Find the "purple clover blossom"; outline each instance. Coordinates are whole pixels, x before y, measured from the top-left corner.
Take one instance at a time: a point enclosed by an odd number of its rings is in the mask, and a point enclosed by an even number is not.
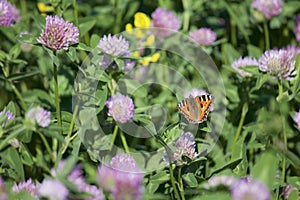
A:
[[[15,21],[19,21],[20,19],[19,10],[17,10],[15,6],[14,6],[6,0],[0,0],[0,26],[12,26]]]
[[[214,188],[219,186],[221,185],[229,188],[238,180],[236,179],[232,176],[225,175],[221,175],[219,176],[215,176],[210,178],[208,181],[207,185],[205,185],[205,188],[208,189]]]
[[[294,118],[293,118],[296,123],[299,129],[300,127],[300,110],[297,112],[296,113],[294,116]]]
[[[104,197],[102,191],[94,185],[91,185],[87,184],[83,176],[81,167],[80,165],[76,165],[73,170],[72,170],[68,176],[68,180],[76,186],[79,191],[89,193],[91,196],[84,199],[85,200],[104,200]]]
[[[288,200],[289,198],[290,193],[295,190],[296,190],[298,189],[290,184],[287,184],[287,185],[283,187],[282,193],[282,197],[283,196],[285,200]]]
[[[288,51],[288,53],[292,55],[293,59],[296,59],[297,55],[300,53],[300,46],[290,45],[287,46],[283,48],[280,49]]]
[[[298,14],[295,19],[295,30],[294,31],[297,42],[300,43],[300,14]]]
[[[273,76],[274,76],[281,80],[281,79],[292,80],[294,75],[295,75],[295,62],[294,55],[290,53],[290,52],[286,50],[281,49],[279,50],[267,50],[259,60],[259,70],[263,72],[267,72]]]
[[[36,122],[39,126],[44,127],[45,127],[49,126],[50,122],[50,112],[46,110],[41,107],[37,106],[37,107],[32,108],[28,111],[27,116],[30,119]]]
[[[243,57],[245,58],[240,57],[239,59],[235,60],[234,61],[231,66],[232,66],[232,68],[236,70],[242,77],[247,77],[252,76],[252,74],[240,69],[241,68],[243,68],[249,66],[258,66],[259,64],[257,60],[257,59],[249,57]]]
[[[87,183],[86,182],[83,175],[81,165],[76,165],[68,175],[67,178],[78,190],[78,191],[83,192],[90,194],[90,197],[87,197],[83,199],[85,200],[104,200],[104,196],[102,192],[99,188],[94,185],[90,185]],[[61,160],[63,161],[60,161],[56,169],[51,169],[51,175],[54,177],[56,177],[59,172],[63,171],[63,169],[65,165],[65,160]]]
[[[38,192],[41,197],[46,197],[50,200],[66,200],[69,193],[68,189],[63,185],[60,181],[52,179],[44,179],[38,189]]]
[[[233,200],[240,200],[244,199],[251,200],[269,200],[271,197],[270,191],[268,189],[264,184],[257,180],[250,181],[246,179],[242,178],[244,179],[240,179],[233,184],[231,188],[231,196]]]
[[[130,121],[133,117],[134,113],[134,105],[132,99],[127,96],[120,94],[116,94],[118,95],[115,95],[106,101],[106,105],[108,108],[108,115],[112,116],[114,120],[118,122],[123,123]]]
[[[194,159],[197,157],[197,153],[195,148],[196,146],[195,140],[193,135],[191,133],[187,132],[185,133],[183,133],[180,138],[176,141],[175,146],[175,152],[172,153],[172,158],[170,159],[172,162],[175,161],[179,163],[187,164],[185,163],[187,162],[182,159],[182,156],[190,157],[189,158],[193,160]],[[168,163],[169,163],[169,159],[167,154],[166,151],[163,159]]]
[[[154,34],[155,35],[159,37],[160,39],[164,39],[166,37],[170,35],[174,32],[179,30],[181,26],[180,21],[176,15],[171,11],[168,11],[163,8],[158,8],[151,14],[153,21],[153,26],[159,29],[155,29]]]
[[[120,34],[119,38],[116,36],[111,36],[111,34],[107,35],[109,36],[105,36],[99,41],[98,46],[101,50],[105,53],[102,60],[99,64],[104,68],[107,69],[112,62],[112,60],[109,56],[117,57],[122,56],[130,56],[131,54],[129,50],[129,42],[124,38]],[[128,59],[125,59],[124,62],[123,70],[125,71],[129,71],[135,66],[136,62],[136,61]],[[113,68],[117,68],[116,64],[115,66],[114,64]]]
[[[274,16],[279,15],[282,11],[282,1],[280,0],[254,0],[251,6],[255,9],[256,9],[262,13],[263,13],[267,20],[271,19]]]
[[[7,200],[8,199],[6,191],[6,186],[5,188],[4,182],[1,176],[0,177],[0,200]]]
[[[184,155],[192,159],[195,159],[197,155],[195,148],[196,146],[195,139],[193,135],[191,133],[187,132],[187,133],[182,134],[180,138],[177,140],[175,145],[176,149],[176,150],[173,156],[174,156],[175,159],[180,160],[181,160],[182,156]]]
[[[32,197],[37,198],[38,198],[38,189],[37,185],[33,183],[31,178],[30,178],[26,181],[22,181],[18,184],[15,183],[12,188],[12,191],[16,193],[18,193],[22,191],[27,191]]]
[[[190,41],[193,42],[197,43],[197,44],[205,46],[212,45],[215,41],[217,37],[216,33],[211,30],[212,29],[206,28],[201,28],[199,29],[194,31],[190,31],[189,33],[190,37]]]
[[[123,38],[121,34],[119,37],[115,36],[116,35],[112,36],[111,35],[110,33],[107,37],[106,35],[102,38],[101,38],[98,44],[98,46],[104,53],[115,57],[122,56],[127,53],[129,52],[129,42],[124,38]]]
[[[143,195],[144,189],[142,185],[143,178],[143,174],[141,170],[136,162],[130,155],[124,154],[119,154],[113,157],[111,161],[110,166],[102,165],[98,168],[98,181],[99,185],[109,191],[115,200],[129,200],[133,199],[138,200],[142,199]]]
[[[66,22],[63,18],[59,18],[58,16],[53,17],[51,16],[47,16],[46,19],[46,25],[38,39],[38,42],[52,49],[57,51],[62,49],[67,50],[69,49],[69,46],[78,43],[79,37],[79,32],[78,28],[73,25],[72,23]]]
[[[15,116],[14,113],[11,112],[11,111],[7,111],[6,110],[5,115],[6,120],[2,123],[2,127],[4,128],[8,122],[12,120],[12,118],[13,120]],[[0,118],[3,113],[3,111],[0,112]]]

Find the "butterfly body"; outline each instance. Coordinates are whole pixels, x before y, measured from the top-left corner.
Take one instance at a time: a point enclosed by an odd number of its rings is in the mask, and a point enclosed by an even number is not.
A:
[[[213,99],[211,95],[202,95],[194,97],[190,95],[190,96],[179,103],[177,107],[181,113],[185,116],[188,121],[192,123],[200,123],[206,120],[206,118],[210,110],[210,107],[213,101]]]

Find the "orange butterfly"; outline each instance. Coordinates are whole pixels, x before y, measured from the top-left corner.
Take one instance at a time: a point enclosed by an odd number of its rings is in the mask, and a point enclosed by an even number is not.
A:
[[[213,97],[210,95],[202,95],[194,97],[191,95],[190,94],[189,98],[184,99],[183,101],[179,103],[177,107],[181,113],[185,116],[188,121],[192,123],[200,123],[206,120],[206,118],[210,110],[210,107],[213,101]]]

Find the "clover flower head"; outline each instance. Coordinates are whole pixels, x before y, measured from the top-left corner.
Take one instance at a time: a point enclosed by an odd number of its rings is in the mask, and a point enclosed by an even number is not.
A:
[[[190,37],[190,41],[197,43],[197,44],[205,46],[212,45],[215,41],[217,37],[216,33],[211,30],[212,29],[206,28],[201,28],[199,29],[194,31],[190,31],[189,33]]]
[[[113,157],[109,166],[101,165],[98,169],[97,178],[98,176],[98,181],[99,185],[109,191],[115,200],[124,200],[134,199],[138,200],[142,199],[144,189],[142,185],[143,175],[138,165],[134,159],[130,155],[126,154],[119,154]]]
[[[276,50],[267,50],[259,60],[259,70],[263,72],[266,72],[275,77],[276,77],[281,80],[281,79],[292,80],[295,74],[295,59],[293,53],[292,55],[289,51],[282,49],[278,50],[274,49]]]
[[[104,200],[104,197],[102,192],[99,188],[94,185],[89,185],[85,180],[83,174],[81,164],[80,166],[79,164],[75,166],[67,176],[67,180],[73,184],[78,190],[78,191],[83,192],[90,194],[91,195],[83,200]],[[65,160],[61,160],[63,161],[60,161],[56,169],[51,169],[51,175],[54,177],[56,177],[59,172],[63,171],[65,164]]]
[[[298,14],[295,18],[295,28],[294,32],[296,37],[297,42],[300,43],[300,14]]]
[[[0,177],[0,199],[3,200],[7,200],[8,199],[7,195],[8,197],[6,190],[6,186],[5,188],[4,182],[1,176]]]
[[[78,43],[79,39],[79,31],[77,27],[76,27],[71,23],[65,21],[64,19],[57,16],[47,16],[46,19],[46,25],[38,39],[38,42],[56,51],[61,50],[61,49],[68,50],[70,45],[72,45]]]
[[[26,191],[33,197],[38,198],[38,190],[37,185],[33,183],[31,178],[30,178],[26,181],[21,181],[19,184],[15,183],[12,188],[12,191],[16,193],[18,193],[22,191]]]
[[[193,135],[191,133],[188,132],[184,133],[183,133],[180,138],[176,141],[175,146],[175,150],[172,154],[170,159],[169,158],[169,156],[166,151],[163,158],[168,164],[171,159],[171,162],[176,162],[186,164],[186,160],[185,162],[182,158],[182,156],[185,156],[191,159],[195,159],[197,157],[197,153],[195,148],[196,146],[195,140]]]
[[[282,197],[283,196],[285,200],[289,199],[289,196],[292,191],[297,190],[297,188],[290,184],[287,184],[287,185],[283,187],[282,193]]]
[[[2,111],[0,111],[0,118],[4,113],[4,117],[6,118],[4,122],[2,124],[3,129],[4,128],[8,122],[12,120],[12,118],[13,120],[15,116],[14,113],[8,110],[8,111],[5,112],[5,113]]]
[[[37,107],[32,108],[28,111],[27,116],[27,117],[35,122],[40,126],[42,127],[46,127],[49,126],[50,122],[50,112],[41,107],[37,106]]]
[[[205,185],[205,188],[208,189],[217,187],[221,185],[229,188],[236,182],[234,181],[238,181],[232,176],[224,175],[218,175],[220,176],[215,176],[210,178],[208,181],[207,185]]]
[[[118,38],[116,35],[113,36],[112,37],[110,33],[107,37],[106,35],[101,38],[98,44],[98,46],[104,53],[115,57],[122,56],[129,51],[129,42],[124,38],[123,38],[121,34]]]
[[[264,14],[265,18],[269,20],[270,19],[274,16],[279,15],[282,11],[282,0],[253,0],[252,4],[251,6],[255,9],[259,11]]]
[[[114,120],[118,122],[123,123],[130,121],[133,117],[134,113],[134,105],[132,99],[127,96],[120,94],[116,94],[118,95],[115,95],[106,101],[106,105],[108,108],[108,114],[113,117]]]
[[[153,25],[155,28],[159,28],[153,31],[155,35],[162,39],[163,39],[166,37],[179,30],[181,26],[180,21],[176,15],[171,11],[168,11],[163,8],[158,8],[151,14],[153,21]]]
[[[240,179],[236,181],[231,188],[231,196],[233,200],[239,200],[243,199],[252,200],[269,200],[271,196],[270,192],[266,186],[264,184],[257,180],[250,180],[250,181],[246,179]]]
[[[300,127],[300,110],[297,112],[296,113],[294,116],[294,118],[293,118],[296,123],[299,129]]]
[[[249,66],[258,66],[259,64],[257,60],[257,59],[249,57],[240,57],[239,59],[235,60],[234,61],[231,66],[232,66],[232,68],[236,70],[242,77],[248,77],[252,75],[252,74],[249,73],[245,71],[240,69],[241,68]]]
[[[14,6],[6,0],[0,0],[0,26],[12,26],[14,22],[19,21],[20,19],[19,10],[17,10],[15,6]]]
[[[59,181],[54,179],[52,179],[46,178],[48,179],[44,179],[38,189],[38,192],[41,197],[46,197],[50,200],[67,200],[67,197],[69,193],[68,189]]]

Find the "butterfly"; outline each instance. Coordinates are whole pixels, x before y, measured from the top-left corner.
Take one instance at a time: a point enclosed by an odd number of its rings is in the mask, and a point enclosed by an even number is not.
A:
[[[213,97],[210,95],[202,95],[194,97],[191,94],[190,96],[179,103],[177,107],[180,112],[184,115],[189,122],[194,123],[200,123],[206,120],[206,118],[210,110],[210,107],[213,101]]]

